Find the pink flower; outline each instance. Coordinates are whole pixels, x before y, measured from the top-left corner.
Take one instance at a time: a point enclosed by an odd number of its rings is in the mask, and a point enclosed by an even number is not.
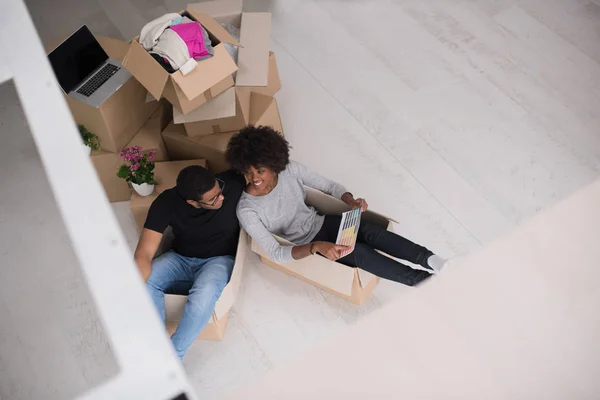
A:
[[[130,169],[132,172],[138,170],[140,168],[140,164],[139,163],[135,163],[130,166]]]

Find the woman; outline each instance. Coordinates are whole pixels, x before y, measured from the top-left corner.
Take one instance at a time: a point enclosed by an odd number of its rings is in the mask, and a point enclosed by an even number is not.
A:
[[[340,258],[340,254],[346,247],[335,244],[341,219],[339,215],[321,215],[312,207],[305,204],[305,186],[319,190],[342,200],[352,208],[362,208],[363,213],[369,206],[364,199],[357,199],[341,185],[324,178],[301,164],[289,160],[289,143],[271,127],[248,126],[232,137],[228,145],[226,156],[231,166],[245,175],[248,182],[237,206],[238,219],[245,230],[267,253],[274,262],[283,263],[301,259],[317,253],[346,265],[363,269],[383,278],[413,286],[430,277],[432,273],[439,273],[446,261],[431,251],[381,227],[361,221],[356,245],[352,253]],[[422,266],[430,271],[414,269],[376,252],[377,249],[390,255]],[[281,245],[271,234],[277,235],[295,244],[291,246]]]

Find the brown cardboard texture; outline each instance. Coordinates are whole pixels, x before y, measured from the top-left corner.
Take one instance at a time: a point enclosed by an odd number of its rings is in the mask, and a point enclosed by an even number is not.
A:
[[[145,222],[148,211],[152,203],[164,190],[169,189],[175,186],[177,177],[180,171],[184,168],[191,165],[198,165],[206,167],[206,161],[201,159],[195,159],[197,160],[156,162],[154,173],[157,184],[152,194],[148,196],[141,196],[134,192],[131,195],[130,209],[133,215],[139,230],[141,231]]]
[[[214,53],[213,57],[198,62],[197,66],[185,76],[179,71],[170,74],[159,64],[152,57],[139,43],[139,37],[134,38],[130,43],[128,51],[123,60],[123,64],[148,91],[156,99],[164,97],[186,114],[234,84],[231,74],[239,69],[225,48],[223,42],[239,46],[238,42],[233,39],[216,21],[207,14],[191,10],[179,12],[188,16],[193,20],[198,21],[208,32],[214,47]]]
[[[251,98],[250,120],[249,123],[256,126],[269,126],[283,135],[284,133],[281,121],[277,102],[274,97],[264,95],[256,93],[252,93]]]
[[[146,153],[152,149],[156,149],[156,156],[155,161],[160,162],[169,160],[168,153],[161,133],[165,125],[169,123],[171,110],[170,107],[165,107],[165,102],[161,100],[161,106],[140,129],[126,147],[139,146],[141,147],[143,152]]]
[[[246,126],[249,122],[250,117],[251,93],[247,88],[232,87],[185,116],[174,109],[174,123],[183,123],[188,136],[199,136],[217,133],[236,131]]]
[[[217,22],[231,24],[240,29],[240,42],[241,46],[238,53],[236,81],[236,86],[263,87],[268,86],[269,70],[269,56],[271,21],[271,13],[257,13],[243,12],[242,2],[238,0],[227,0],[223,1],[211,1],[199,3],[189,4],[188,11],[199,11],[212,16]]]
[[[163,132],[162,134],[169,156],[173,160],[185,160],[202,158],[206,160],[208,169],[214,173],[222,172],[230,168],[225,158],[225,151],[230,138],[237,132],[229,132],[203,136],[190,137],[186,133],[183,125],[170,124]]]
[[[275,53],[271,51],[269,54],[269,64],[267,86],[254,86],[246,87],[253,92],[269,96],[274,96],[281,88],[281,83],[278,70]]]
[[[208,324],[199,335],[197,339],[214,340],[219,340],[223,339],[228,318],[229,312],[235,302],[240,287],[245,259],[248,249],[248,237],[245,231],[241,228],[240,232],[236,256],[233,271],[229,282],[225,287],[216,305]],[[183,313],[185,304],[187,300],[187,296],[171,294],[166,294],[165,298],[166,320],[167,328],[170,334],[174,332],[180,320]]]
[[[325,290],[340,296],[349,301],[356,304],[363,304],[375,288],[380,278],[368,272],[358,268],[352,268],[317,255],[311,256],[301,260],[297,260],[283,264],[278,264],[271,260],[253,239],[252,244],[252,250],[260,256],[264,263],[288,274],[297,277]],[[339,214],[350,209],[340,200],[316,190],[307,187],[307,194],[306,203],[314,207],[322,214]],[[372,211],[368,211],[362,215],[365,221],[384,227],[389,231],[393,231],[393,220]],[[292,243],[276,236],[275,237],[281,244],[292,245]]]
[[[187,135],[182,125],[170,124],[163,132],[163,136],[170,158],[174,160],[184,160],[201,158],[207,160],[209,170],[215,173],[221,172],[230,168],[225,158],[225,152],[230,138],[237,133],[237,131],[201,136],[192,137]],[[271,126],[283,135],[283,131],[276,101],[273,97],[252,93],[251,98],[250,116],[249,123],[255,125]]]
[[[116,153],[129,142],[137,131],[159,106],[156,102],[145,103],[146,91],[137,80],[132,77],[98,108],[83,103],[69,96],[65,96],[74,119],[78,124],[82,124],[91,132],[99,137],[102,150]],[[110,58],[122,59],[126,43],[118,40],[109,38],[96,37]]]
[[[98,152],[94,151],[91,154],[91,160],[94,166],[97,175],[103,187],[107,197],[110,202],[128,201],[131,196],[131,190],[127,182],[116,175],[118,170],[122,163],[122,161],[117,154],[101,151]]]

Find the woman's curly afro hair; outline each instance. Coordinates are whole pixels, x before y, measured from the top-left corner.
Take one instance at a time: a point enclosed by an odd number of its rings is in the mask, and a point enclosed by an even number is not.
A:
[[[266,167],[271,169],[277,174],[284,171],[289,162],[289,144],[285,138],[272,128],[267,126],[255,126],[249,125],[231,138],[228,144],[226,152],[226,159],[234,169],[242,173],[246,173],[250,167]]]

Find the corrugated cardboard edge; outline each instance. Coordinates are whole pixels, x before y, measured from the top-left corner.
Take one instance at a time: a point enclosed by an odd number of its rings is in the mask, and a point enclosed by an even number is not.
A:
[[[271,21],[271,13],[243,13],[242,17],[240,33],[240,41],[243,47],[239,48],[238,59],[238,68],[236,79],[236,86],[267,86],[269,73],[269,56]]]

